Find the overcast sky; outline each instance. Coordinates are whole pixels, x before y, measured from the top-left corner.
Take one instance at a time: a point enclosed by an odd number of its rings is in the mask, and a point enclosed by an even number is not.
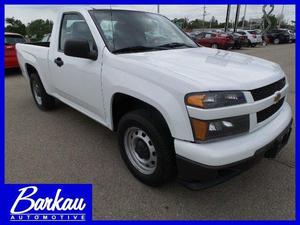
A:
[[[46,19],[54,20],[57,10],[61,9],[64,5],[5,5],[5,17],[14,17],[21,20],[22,22],[26,24],[33,20],[41,18]],[[168,17],[169,19],[186,17],[191,20],[197,18],[202,18],[203,10],[203,5],[160,5],[160,13]],[[206,5],[206,9],[207,13],[206,20],[210,20],[213,15],[219,22],[224,22],[226,15],[226,5]],[[157,8],[157,5],[112,5],[112,8],[141,10],[143,11],[156,12]],[[247,10],[246,19],[255,18],[259,18],[263,15],[262,10],[262,5],[247,5]],[[295,5],[285,5],[283,12],[285,20],[292,21],[290,20],[295,20]],[[282,9],[282,5],[275,5],[274,14],[276,15],[280,14]],[[235,15],[236,5],[232,5],[231,20],[234,20]],[[244,5],[241,6],[240,19],[244,13]],[[269,9],[267,7],[267,12]]]

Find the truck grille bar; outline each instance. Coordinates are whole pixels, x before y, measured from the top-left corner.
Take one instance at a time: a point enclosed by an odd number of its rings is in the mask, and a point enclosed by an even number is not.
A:
[[[258,123],[262,122],[270,117],[274,114],[280,109],[284,102],[284,98],[285,100],[284,96],[278,103],[272,105],[267,108],[265,108],[265,109],[258,112],[257,113],[257,123]]]
[[[257,101],[268,97],[272,95],[277,91],[281,90],[286,84],[286,80],[287,79],[283,78],[278,81],[266,86],[252,90],[250,91],[253,97],[254,101]]]

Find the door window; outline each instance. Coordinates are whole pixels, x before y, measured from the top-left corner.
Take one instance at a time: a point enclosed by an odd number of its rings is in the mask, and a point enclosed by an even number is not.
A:
[[[59,48],[60,51],[63,51],[64,49],[65,42],[69,39],[83,40],[87,40],[89,43],[91,49],[95,49],[95,43],[91,32],[86,22],[83,17],[79,14],[75,14],[73,13],[71,14],[64,14],[62,21],[60,33]]]

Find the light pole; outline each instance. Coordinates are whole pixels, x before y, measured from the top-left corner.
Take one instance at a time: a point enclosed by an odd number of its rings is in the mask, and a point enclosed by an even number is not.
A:
[[[160,5],[158,3],[157,8],[157,13],[160,14]]]
[[[206,11],[206,5],[204,5],[203,8],[203,31],[205,27],[205,18],[207,14],[208,16],[208,13]]]
[[[242,29],[244,29],[245,16],[246,16],[247,5],[245,5],[244,12],[244,14],[242,22]]]
[[[284,9],[284,5],[282,5],[281,13],[280,18],[280,20],[278,22],[278,28],[282,27],[281,26],[282,20],[283,22],[284,14],[283,16]]]
[[[239,20],[240,9],[240,5],[237,5],[236,12],[235,20],[234,27],[234,32],[236,32]]]
[[[229,3],[227,6],[226,20],[225,24],[225,28],[224,29],[226,33],[228,29],[228,27],[230,16],[230,12],[231,6]]]

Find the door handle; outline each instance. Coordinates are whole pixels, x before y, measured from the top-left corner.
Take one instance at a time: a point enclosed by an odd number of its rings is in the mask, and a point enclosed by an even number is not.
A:
[[[60,57],[57,58],[53,61],[57,64],[57,66],[61,67],[64,63]]]

